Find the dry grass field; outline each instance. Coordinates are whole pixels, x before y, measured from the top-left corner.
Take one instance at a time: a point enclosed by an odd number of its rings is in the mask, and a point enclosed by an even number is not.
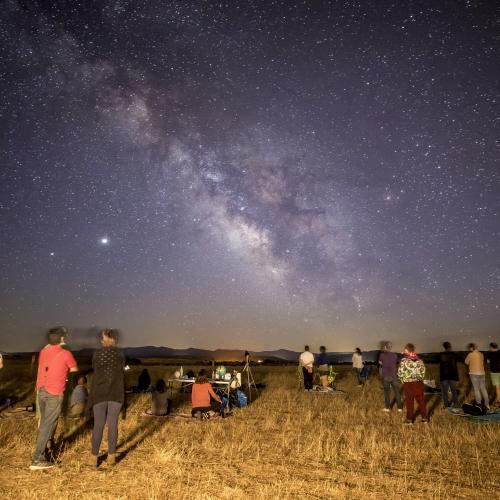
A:
[[[58,458],[60,466],[44,471],[28,471],[36,433],[34,417],[0,418],[0,494],[2,498],[63,498],[76,499],[99,498],[190,499],[351,498],[500,498],[499,468],[500,428],[498,424],[478,425],[450,415],[440,409],[440,398],[433,396],[426,403],[432,412],[430,425],[403,426],[403,416],[394,410],[389,415],[382,412],[383,394],[378,378],[374,375],[363,389],[356,387],[354,376],[347,367],[340,367],[341,375],[338,387],[346,391],[345,395],[314,394],[298,391],[294,367],[259,367],[253,370],[256,380],[267,385],[248,408],[234,411],[230,418],[205,421],[170,418],[146,418],[139,415],[149,407],[149,396],[142,394],[131,398],[126,420],[120,421],[119,462],[113,469],[102,465],[93,471],[82,464],[90,448],[90,430],[85,426],[66,431],[66,440]],[[28,366],[17,361],[5,368],[0,375],[0,394],[17,394],[32,402],[32,382]],[[149,366],[153,381],[160,376],[171,377],[175,366]],[[189,411],[188,394],[174,397],[174,411]],[[135,367],[127,375],[130,384],[135,379],[141,367]]]

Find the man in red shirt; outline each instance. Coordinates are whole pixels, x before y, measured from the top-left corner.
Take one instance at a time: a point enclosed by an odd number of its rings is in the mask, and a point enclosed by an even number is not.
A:
[[[38,373],[36,385],[36,390],[38,394],[38,402],[40,413],[40,418],[36,446],[30,469],[37,470],[53,467],[53,465],[46,460],[45,455],[46,446],[54,431],[60,414],[68,372],[78,372],[77,364],[71,352],[61,346],[67,331],[63,326],[49,329],[48,336],[49,345],[42,349],[39,354]]]

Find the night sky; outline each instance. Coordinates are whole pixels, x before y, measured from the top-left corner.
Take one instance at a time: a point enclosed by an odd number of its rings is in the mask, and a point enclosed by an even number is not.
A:
[[[41,2],[2,1],[0,36],[0,161],[0,350],[34,350],[42,344],[41,334],[50,326],[64,324],[78,332],[69,345],[82,346],[89,326],[121,328],[124,345],[159,345],[178,347],[265,349],[326,345],[330,351],[374,348],[380,339],[392,339],[397,346],[412,340],[419,350],[438,350],[442,340],[450,340],[458,350],[474,339],[485,349],[489,340],[499,340],[500,311],[499,10],[495,1],[336,1],[292,0],[170,1],[130,0]]]

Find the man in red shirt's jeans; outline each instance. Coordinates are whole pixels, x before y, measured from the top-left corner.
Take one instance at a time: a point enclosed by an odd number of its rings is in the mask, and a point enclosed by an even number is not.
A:
[[[38,394],[38,402],[40,413],[40,420],[35,451],[30,468],[32,470],[38,470],[53,467],[45,458],[46,446],[54,431],[60,414],[68,372],[78,372],[77,364],[71,352],[61,346],[67,331],[63,326],[50,329],[48,335],[49,345],[42,349],[39,354],[38,373],[36,385],[36,390]]]

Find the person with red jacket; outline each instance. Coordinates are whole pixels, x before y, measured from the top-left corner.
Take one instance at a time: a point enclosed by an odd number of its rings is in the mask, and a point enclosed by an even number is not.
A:
[[[29,470],[39,470],[55,466],[46,460],[45,455],[47,444],[54,432],[61,410],[68,373],[78,371],[77,364],[71,352],[61,345],[68,331],[63,327],[56,327],[48,330],[48,345],[41,350],[39,356],[36,390],[38,395],[38,405],[40,413],[40,419],[35,450]]]
[[[220,410],[221,404],[221,400],[214,391],[206,375],[205,370],[201,369],[192,387],[192,416],[194,417],[198,413],[202,415],[207,414],[210,416],[215,416]]]

